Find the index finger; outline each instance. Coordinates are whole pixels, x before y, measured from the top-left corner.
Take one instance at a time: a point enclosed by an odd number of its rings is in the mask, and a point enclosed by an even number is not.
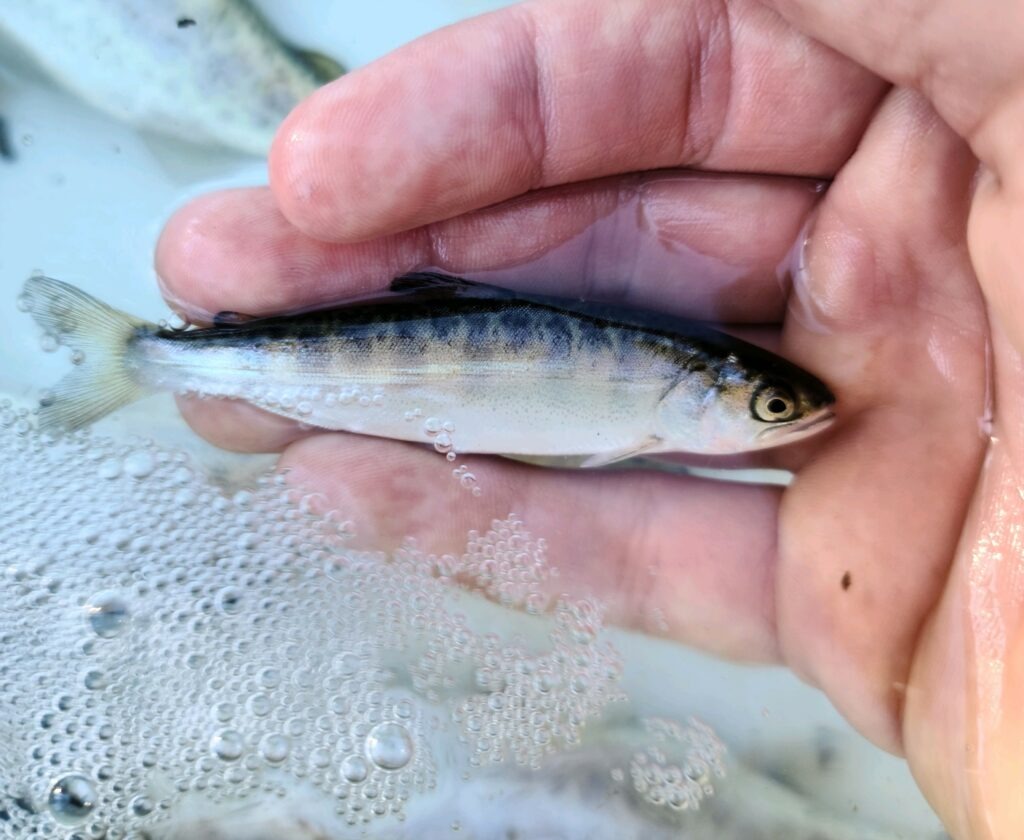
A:
[[[294,111],[279,131],[270,159],[271,186],[286,217],[302,231],[321,240],[356,241],[400,231],[463,213],[537,188],[632,171],[685,166],[715,170],[830,176],[849,155],[884,86],[876,77],[826,47],[796,32],[773,12],[750,0],[725,4],[715,0],[638,0],[596,5],[586,0],[564,0],[515,6],[435,32],[322,89]]]

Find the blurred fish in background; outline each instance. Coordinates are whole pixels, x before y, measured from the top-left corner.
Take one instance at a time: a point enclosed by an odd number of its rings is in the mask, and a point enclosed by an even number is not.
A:
[[[0,0],[0,60],[7,52],[21,51],[57,82],[97,108],[133,126],[199,144],[217,146],[259,156],[266,155],[277,127],[294,106],[324,83],[342,74],[343,68],[330,57],[292,47],[280,39],[257,10],[244,0],[173,0],[157,3],[141,0]]]
[[[14,153],[7,128],[6,120],[0,117],[0,160],[10,161],[14,159]]]

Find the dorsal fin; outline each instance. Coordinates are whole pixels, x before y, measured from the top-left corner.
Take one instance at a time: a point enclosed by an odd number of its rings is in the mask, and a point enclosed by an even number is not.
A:
[[[393,279],[389,287],[390,292],[403,293],[428,289],[440,291],[446,290],[454,293],[459,289],[478,287],[482,285],[462,278],[437,272],[412,272],[400,276]]]
[[[521,296],[511,290],[442,273],[429,271],[408,273],[393,279],[389,287],[389,294],[401,296],[411,295],[418,298],[437,299],[449,299],[453,297],[483,299],[507,299]]]
[[[228,327],[241,325],[253,320],[256,320],[256,316],[248,315],[232,311],[222,311],[217,313],[213,316],[212,323],[214,327]]]
[[[521,292],[438,272],[425,271],[406,274],[393,279],[388,291],[393,294],[435,298],[463,298],[519,300],[591,317],[644,328],[651,328],[673,333],[684,331],[691,335],[702,335],[709,339],[726,339],[724,335],[704,324],[668,314],[639,310],[632,307],[574,298],[563,298],[535,292]]]
[[[438,272],[425,271],[406,274],[394,279],[389,288],[390,293],[446,298],[458,297],[519,300],[617,323],[623,323],[642,328],[651,328],[672,333],[685,332],[690,335],[700,335],[710,340],[736,341],[705,324],[673,315],[636,309],[632,307],[574,298],[565,298],[534,292],[521,292]]]

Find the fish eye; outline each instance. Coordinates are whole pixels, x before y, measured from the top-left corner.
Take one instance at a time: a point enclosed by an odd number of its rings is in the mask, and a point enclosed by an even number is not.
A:
[[[791,391],[783,386],[773,385],[766,385],[760,387],[754,394],[751,401],[751,411],[756,418],[765,422],[785,422],[793,419],[797,412],[797,402]]]

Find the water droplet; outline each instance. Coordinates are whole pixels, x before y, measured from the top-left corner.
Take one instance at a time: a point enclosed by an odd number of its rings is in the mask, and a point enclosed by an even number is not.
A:
[[[97,793],[91,780],[81,774],[69,774],[57,780],[51,787],[48,798],[48,807],[54,819],[62,825],[74,825],[84,820],[94,810],[97,799]]]
[[[413,741],[406,728],[400,724],[388,722],[376,725],[369,733],[366,740],[366,752],[369,759],[380,768],[387,770],[396,770],[405,766],[411,760],[413,749]]]
[[[102,638],[110,638],[116,636],[124,630],[130,618],[128,603],[117,592],[105,591],[93,595],[88,601],[85,607],[87,621],[94,632]]]
[[[74,349],[70,355],[70,360],[72,364],[79,365],[83,364],[87,358],[85,352],[80,349]]]
[[[244,742],[240,733],[234,730],[221,730],[213,735],[210,740],[210,749],[213,754],[224,761],[233,761],[238,759],[242,754],[244,747]]]
[[[51,333],[44,333],[40,339],[40,346],[43,351],[49,353],[55,352],[61,344],[57,336]]]

